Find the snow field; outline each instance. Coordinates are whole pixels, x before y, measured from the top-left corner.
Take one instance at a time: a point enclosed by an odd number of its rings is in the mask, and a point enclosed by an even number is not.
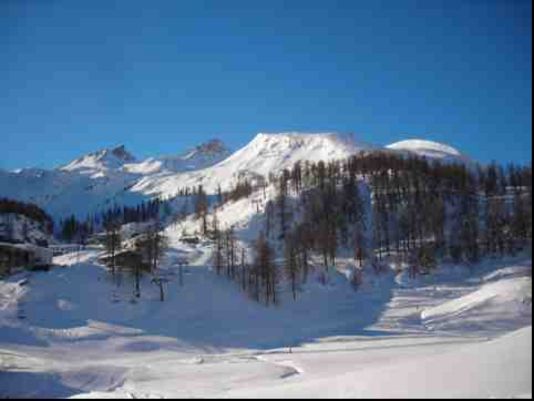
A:
[[[99,251],[86,251],[80,262],[77,253],[55,257],[64,265],[50,271],[14,276],[0,283],[0,394],[5,396],[54,397],[278,397],[426,397],[459,396],[476,397],[523,396],[531,393],[531,310],[521,301],[531,296],[531,262],[527,261],[484,263],[470,271],[464,267],[440,267],[436,273],[410,284],[390,273],[370,277],[357,293],[353,291],[344,275],[331,269],[326,287],[312,273],[309,282],[301,287],[296,303],[285,290],[281,292],[279,306],[269,307],[253,302],[231,282],[200,264],[206,258],[205,247],[182,246],[172,249],[162,272],[170,278],[164,303],[159,301],[158,289],[145,277],[141,284],[141,298],[133,299],[131,279],[124,272],[120,286],[113,282],[105,268],[94,263]],[[179,287],[172,255],[186,255],[199,264],[185,268],[184,287]],[[474,318],[477,325],[467,323]]]

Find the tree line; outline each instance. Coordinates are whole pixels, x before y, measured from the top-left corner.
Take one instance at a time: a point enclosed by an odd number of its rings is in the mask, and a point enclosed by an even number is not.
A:
[[[157,198],[148,201],[144,201],[135,206],[114,206],[100,212],[88,216],[84,219],[79,219],[72,215],[64,219],[60,219],[58,236],[63,240],[67,242],[77,242],[85,244],[88,238],[93,234],[107,229],[108,225],[122,225],[135,222],[144,222],[152,220],[159,217],[161,210],[166,207],[166,203]]]
[[[292,222],[293,229],[286,246],[290,261],[296,251],[305,264],[308,251],[315,251],[322,255],[325,266],[335,263],[336,253],[340,246],[352,247],[357,265],[361,266],[366,257],[375,264],[394,254],[423,269],[435,266],[435,258],[449,258],[456,262],[477,262],[481,256],[515,254],[530,244],[532,236],[532,185],[531,166],[509,165],[505,168],[494,163],[487,166],[471,166],[464,164],[447,164],[416,157],[404,157],[387,153],[375,153],[354,156],[344,161],[309,163],[303,170],[300,164],[280,175],[277,197],[266,213],[278,213],[278,239],[284,239],[287,234],[287,219],[293,214],[286,211],[288,185],[298,195],[295,213],[299,217]],[[369,191],[368,197],[362,197],[362,190]],[[367,219],[366,201],[371,209]],[[270,219],[266,215],[266,226]]]

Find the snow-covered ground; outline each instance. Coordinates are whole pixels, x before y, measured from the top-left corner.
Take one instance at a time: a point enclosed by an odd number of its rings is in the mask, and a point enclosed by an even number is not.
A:
[[[437,160],[444,162],[456,162],[469,164],[473,162],[465,155],[453,147],[446,144],[427,140],[417,139],[409,139],[390,144],[385,147],[387,149],[399,152],[404,152],[406,153]]]
[[[278,305],[267,307],[251,300],[232,282],[207,268],[208,252],[205,246],[174,243],[160,274],[169,280],[165,285],[165,301],[159,301],[159,288],[145,276],[141,283],[141,298],[133,297],[133,279],[125,272],[113,282],[108,271],[96,263],[97,249],[56,257],[57,267],[47,272],[20,273],[0,282],[0,396],[12,397],[399,397],[528,397],[532,393],[531,370],[532,353],[531,312],[531,259],[489,260],[473,267],[443,265],[433,274],[410,280],[402,273],[366,274],[364,284],[355,292],[343,274],[331,269],[325,285],[318,281],[316,272],[311,273],[307,284],[302,285],[296,303],[282,285]],[[181,286],[174,258],[186,255],[192,264],[185,269]]]

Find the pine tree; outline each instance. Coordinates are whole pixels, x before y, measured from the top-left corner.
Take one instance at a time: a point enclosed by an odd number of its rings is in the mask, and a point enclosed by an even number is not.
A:
[[[276,292],[277,280],[276,267],[274,263],[274,253],[262,231],[260,234],[255,244],[255,263],[254,263],[257,276],[257,279],[261,280],[261,285],[264,291],[264,300],[267,306],[271,301],[276,304]],[[258,288],[258,281],[256,281],[256,288]]]
[[[287,235],[285,242],[285,263],[284,265],[287,278],[290,282],[293,299],[296,300],[296,293],[299,271],[299,267],[297,257],[297,253],[294,240],[291,235]]]
[[[105,230],[106,228],[106,238],[105,243],[107,252],[110,256],[110,265],[112,272],[113,277],[115,277],[116,261],[115,259],[117,251],[121,248],[121,238],[120,231],[121,227],[116,221],[110,220],[106,222]]]
[[[198,187],[196,199],[195,204],[195,211],[197,218],[200,218],[202,223],[202,235],[206,235],[208,231],[207,223],[208,203],[208,199],[206,194],[203,189],[202,185],[199,185]]]

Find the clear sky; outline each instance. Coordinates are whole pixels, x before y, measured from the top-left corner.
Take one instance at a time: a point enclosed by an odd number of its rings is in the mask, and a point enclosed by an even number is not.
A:
[[[64,163],[81,154],[122,143],[138,157],[174,153],[216,136],[235,149],[249,141],[257,132],[298,131],[329,131],[352,132],[368,143],[385,144],[402,139],[420,137],[445,142],[484,162],[492,160],[525,162],[531,161],[532,89],[531,1],[514,0],[490,1],[323,0],[284,1],[268,0],[230,1],[175,0],[169,1],[104,1],[1,0],[0,11],[0,167],[9,169],[28,166],[51,167]]]

